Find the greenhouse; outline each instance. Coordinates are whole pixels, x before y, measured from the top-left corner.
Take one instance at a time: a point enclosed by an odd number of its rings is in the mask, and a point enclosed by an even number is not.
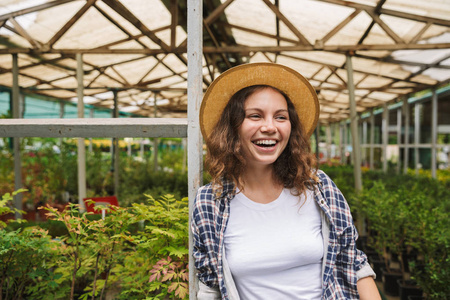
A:
[[[193,259],[193,242],[189,224],[198,188],[212,179],[204,163],[207,150],[200,129],[199,116],[203,95],[215,79],[233,67],[255,63],[278,63],[299,72],[317,93],[320,110],[318,122],[310,141],[319,168],[327,173],[344,195],[350,207],[359,235],[357,246],[366,253],[382,299],[448,299],[450,294],[450,220],[450,2],[446,0],[182,0],[5,0],[0,5],[0,193],[0,299],[196,299],[199,286]]]

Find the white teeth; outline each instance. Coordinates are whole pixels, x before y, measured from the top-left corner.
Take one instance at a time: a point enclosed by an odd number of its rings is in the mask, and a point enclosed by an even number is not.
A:
[[[276,141],[274,140],[259,140],[255,142],[255,144],[260,145],[275,145],[276,143]]]

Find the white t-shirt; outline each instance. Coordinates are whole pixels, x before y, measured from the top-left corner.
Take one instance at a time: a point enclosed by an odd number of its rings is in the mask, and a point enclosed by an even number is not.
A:
[[[284,189],[277,199],[267,204],[263,204],[252,201],[242,193],[238,193],[231,202],[230,213],[224,239],[226,257],[241,299],[249,300],[274,299],[320,299],[322,291],[322,277],[323,242],[321,230],[321,224],[320,209],[314,200],[312,192],[308,191],[306,201],[303,194],[299,196],[293,196],[288,189]]]

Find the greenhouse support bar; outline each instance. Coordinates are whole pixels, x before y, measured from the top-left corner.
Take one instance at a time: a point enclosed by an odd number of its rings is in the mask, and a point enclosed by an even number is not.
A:
[[[362,189],[361,159],[359,142],[358,125],[356,106],[355,94],[353,78],[353,73],[352,60],[350,55],[346,55],[346,64],[348,83],[347,81],[348,88],[350,107],[350,112],[352,143],[352,153],[354,154],[354,158],[353,162],[354,166],[355,186],[356,191],[361,191]]]
[[[12,114],[14,118],[20,118],[20,99],[19,78],[18,55],[13,53],[12,58],[12,74],[13,78],[12,99]],[[20,137],[14,137],[13,140],[14,164],[14,168],[15,180],[14,188],[16,191],[23,187],[22,178],[22,172],[20,146]],[[23,209],[22,200],[22,192],[14,196],[14,204],[16,209],[21,210]],[[15,215],[16,219],[21,219],[22,215],[16,211]]]
[[[431,152],[432,150],[431,159],[432,159],[431,166],[432,177],[435,178],[437,177],[436,163],[436,159],[437,151],[436,152],[437,145],[437,141],[438,111],[437,113],[438,105],[438,97],[437,93],[435,89],[433,89],[432,100],[432,114],[431,121],[432,125],[431,140]]]
[[[79,137],[77,143],[77,166],[78,170],[77,174],[78,180],[78,203],[80,208],[80,212],[85,212],[85,207],[83,199],[86,198],[87,191],[86,182],[86,150],[84,137]],[[78,118],[80,119],[84,118],[84,87],[83,80],[84,76],[82,54],[78,53],[76,55],[77,67],[76,71],[77,85],[77,97],[78,99],[77,104]]]
[[[94,119],[0,119],[0,137],[52,137],[56,138],[65,137],[115,137],[119,138],[130,137],[176,137],[178,138],[187,137],[187,119],[183,118],[178,119],[170,118],[119,118],[115,119],[107,118],[96,118]]]
[[[187,47],[188,67],[188,181],[189,213],[189,220],[191,220],[191,214],[196,194],[198,189],[202,183],[203,174],[202,169],[203,147],[203,140],[200,132],[199,119],[199,114],[203,90],[202,57],[203,53],[202,49],[203,37],[203,1],[192,0],[188,0],[187,7],[187,29],[188,35],[187,39],[188,43]],[[192,255],[193,245],[192,233],[189,229],[189,299],[196,300],[198,280],[195,274],[194,260]]]
[[[410,107],[408,102],[408,98],[405,98],[403,102],[403,111],[405,118],[405,122],[404,145],[405,143],[404,150],[404,174],[407,174],[408,170],[409,158],[409,127],[411,127],[406,124],[410,124]]]
[[[370,143],[369,158],[369,166],[372,171],[374,168],[374,148],[373,146],[375,142],[375,120],[374,111],[372,108],[370,115],[370,120],[369,118],[370,124]]]

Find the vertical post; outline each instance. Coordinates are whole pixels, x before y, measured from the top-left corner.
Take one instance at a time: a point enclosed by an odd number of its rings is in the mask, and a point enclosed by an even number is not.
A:
[[[362,160],[364,165],[367,166],[367,129],[367,120],[365,120],[363,121],[362,134],[362,144],[364,145],[362,148]]]
[[[188,0],[187,7],[187,13],[188,43],[187,47],[188,63],[188,151],[189,158],[188,161],[188,182],[189,204],[190,211],[192,211],[194,200],[198,189],[201,185],[203,180],[202,169],[202,152],[203,140],[200,132],[199,119],[199,112],[203,94],[202,85],[202,54],[203,32],[202,22],[203,18],[203,1],[193,0]],[[198,287],[198,280],[195,273],[194,261],[192,255],[192,247],[193,245],[192,234],[189,230],[189,266],[189,282],[190,300],[197,300],[196,294]]]
[[[186,169],[187,159],[187,139],[185,138],[182,139],[183,155],[182,172],[183,173],[185,173]]]
[[[389,111],[386,103],[383,104],[382,123],[382,154],[383,168],[383,172],[387,172],[388,165],[387,158],[387,153],[389,122]]]
[[[114,195],[118,196],[119,190],[119,173],[120,159],[119,138],[115,137],[117,138],[113,138],[113,153],[112,157],[113,161],[113,166],[114,186]],[[118,91],[114,89],[113,94],[114,105],[113,110],[113,118],[118,118],[119,116],[118,103]]]
[[[420,121],[421,105],[423,104],[417,103],[416,103],[414,107],[415,111],[414,112],[414,144],[415,164],[415,174],[418,175],[419,171],[419,165],[420,161],[419,154],[420,132]]]
[[[320,137],[319,139],[320,124],[318,124],[318,125],[315,129],[314,133],[315,141],[315,149],[317,161],[319,164],[320,160],[320,150],[319,145]]]
[[[347,86],[349,94],[351,127],[353,155],[355,184],[355,188],[357,192],[362,191],[362,185],[361,162],[360,147],[358,129],[358,123],[357,116],[355,95],[353,77],[353,72],[351,56],[347,54],[346,59],[346,66],[348,78],[347,82]]]
[[[433,89],[432,100],[432,110],[431,121],[432,125],[431,136],[431,168],[432,178],[436,178],[437,174],[436,165],[436,157],[437,153],[436,149],[437,145],[437,131],[438,119],[437,121],[438,116],[437,111],[438,113],[438,96],[436,92],[436,89]]]
[[[153,157],[153,161],[154,171],[156,172],[158,169],[158,147],[159,141],[158,143],[158,138],[154,137],[156,138],[153,138],[153,150],[154,148]],[[155,94],[154,99],[154,118],[157,118],[157,94]]]
[[[140,152],[139,156],[142,158],[144,158],[144,138],[141,138],[140,141]]]
[[[402,132],[402,113],[400,108],[398,108],[397,111],[397,137],[398,155],[396,169],[396,173],[399,174],[400,174],[401,167],[400,154],[400,148]]]
[[[88,150],[91,154],[93,151],[93,147],[92,138],[89,138],[89,145]],[[94,118],[94,108],[90,108],[89,112],[89,116],[90,118]]]
[[[374,153],[375,133],[375,118],[373,109],[372,108],[370,115],[370,141],[369,160],[369,166],[370,170],[373,170],[374,168]]]
[[[408,103],[408,99],[406,97],[403,102],[403,112],[405,117],[404,120],[404,160],[403,164],[404,170],[404,174],[407,174],[409,162],[409,138],[410,118],[410,107]]]
[[[78,138],[78,192],[79,196],[78,203],[80,207],[80,211],[85,211],[85,208],[83,200],[86,196],[86,159],[85,138]],[[83,102],[84,95],[84,84],[83,80],[84,74],[82,57],[82,53],[77,53],[76,56],[77,66],[77,70],[76,74],[78,86],[77,87],[77,94],[78,100],[77,104],[78,114],[78,118],[84,118],[84,100]]]
[[[331,128],[329,123],[326,127],[326,131],[327,147],[327,158],[329,161],[332,157],[331,154],[331,145],[332,143]]]
[[[18,54],[12,54],[12,73],[13,77],[12,98],[12,117],[16,119],[20,118],[20,94],[19,81],[18,74],[19,76],[18,58]],[[17,190],[23,188],[22,177],[21,163],[20,142],[20,137],[14,137],[13,139],[14,167],[14,173],[15,177],[14,182],[14,189]],[[22,210],[22,200],[23,198],[21,193],[14,196],[14,205],[17,210]],[[15,219],[22,219],[22,214],[15,212]]]
[[[344,127],[343,122],[340,122],[339,125],[339,147],[341,162],[341,164],[344,164],[345,158],[344,141]]]
[[[346,121],[343,121],[343,148],[344,164],[347,165],[347,156],[346,158],[348,139],[348,130]]]
[[[65,110],[65,105],[64,101],[60,100],[62,101],[59,102],[60,106],[59,118],[64,118]],[[62,136],[59,140],[59,145],[61,149],[62,149],[63,145],[63,138]],[[61,150],[61,155],[62,153],[62,152]]]

